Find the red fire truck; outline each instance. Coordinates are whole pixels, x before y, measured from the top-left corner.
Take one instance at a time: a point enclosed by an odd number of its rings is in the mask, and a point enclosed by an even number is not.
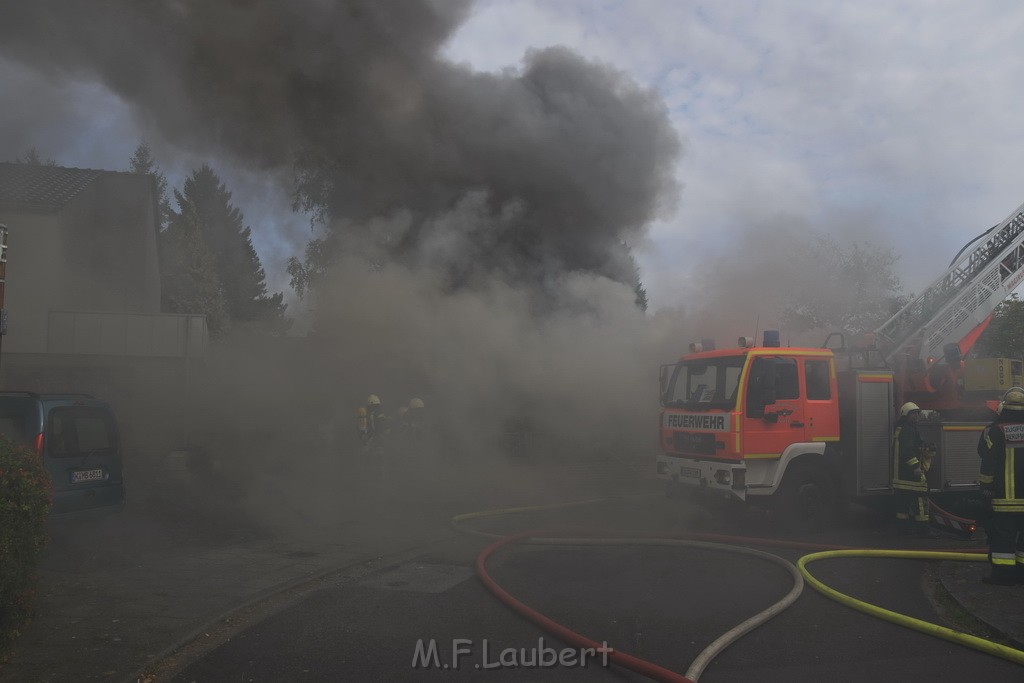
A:
[[[735,348],[715,349],[712,340],[691,344],[689,353],[661,370],[660,450],[656,471],[673,492],[696,488],[714,496],[778,507],[796,517],[811,520],[827,518],[852,499],[869,500],[892,494],[891,440],[897,409],[905,401],[914,401],[925,411],[919,427],[925,440],[934,443],[938,452],[928,478],[933,498],[956,498],[977,489],[978,460],[976,448],[981,429],[991,420],[999,392],[1022,381],[1021,362],[1002,359],[965,360],[999,303],[1024,280],[1024,204],[1003,221],[965,246],[945,273],[871,335],[850,345],[842,334],[831,335],[822,348],[782,347],[778,332],[767,331],[761,345],[743,336]],[[996,370],[972,373],[973,365]]]

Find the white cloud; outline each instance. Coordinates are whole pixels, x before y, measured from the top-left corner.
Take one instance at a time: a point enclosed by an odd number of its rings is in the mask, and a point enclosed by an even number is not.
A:
[[[689,148],[677,171],[685,188],[676,218],[652,227],[650,243],[639,251],[653,305],[677,305],[686,277],[677,272],[680,252],[700,243],[724,244],[757,217],[786,212],[817,228],[891,244],[903,257],[901,264],[908,286],[919,289],[939,275],[962,244],[1005,216],[1024,199],[1016,161],[1024,142],[1024,130],[1019,123],[1024,97],[1017,86],[1024,78],[1024,54],[1016,44],[1024,22],[1024,5],[994,0],[969,3],[947,0],[929,3],[873,1],[697,2],[658,0],[604,2],[523,0],[482,0],[448,46],[448,55],[490,71],[517,64],[525,48],[564,44],[591,58],[609,62],[661,91]]]

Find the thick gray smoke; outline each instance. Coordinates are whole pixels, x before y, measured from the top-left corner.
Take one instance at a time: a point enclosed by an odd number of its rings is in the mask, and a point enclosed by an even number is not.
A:
[[[682,147],[659,97],[608,65],[591,63],[562,47],[530,51],[519,69],[489,75],[440,59],[437,53],[471,8],[465,1],[188,0],[75,2],[6,3],[0,23],[0,57],[58,81],[99,82],[131,106],[137,119],[166,146],[278,177],[294,171],[296,205],[322,219],[326,257],[317,263],[316,318],[310,339],[273,348],[244,347],[219,356],[203,411],[213,448],[248,471],[292,472],[306,466],[320,482],[318,458],[354,450],[353,409],[371,392],[382,394],[391,412],[414,395],[426,399],[442,442],[434,467],[471,456],[491,467],[502,435],[513,429],[538,435],[534,454],[569,456],[650,454],[655,444],[657,363],[674,355],[686,340],[665,338],[677,321],[652,323],[635,306],[636,265],[626,245],[640,241],[649,222],[673,209],[677,191],[672,173]],[[315,499],[304,479],[295,498]],[[279,476],[267,485],[276,492],[288,488]]]
[[[731,344],[740,336],[752,336],[768,328],[781,331],[783,344],[820,346],[830,333],[841,332],[849,338],[874,331],[907,301],[902,278],[902,263],[884,237],[874,238],[866,226],[838,222],[826,231],[810,225],[800,217],[787,215],[761,217],[747,226],[735,228],[736,242],[714,246],[694,244],[687,291],[698,294],[682,300],[680,315],[693,323],[688,326],[695,338],[716,338],[718,345]]]
[[[501,270],[518,279],[537,279],[551,270],[586,270],[631,283],[633,264],[616,253],[620,243],[638,240],[645,225],[673,204],[672,168],[681,147],[659,99],[611,68],[589,63],[567,50],[555,48],[529,53],[521,72],[485,75],[437,58],[436,53],[470,8],[467,2],[275,1],[171,1],[147,3],[107,0],[101,3],[50,2],[10,4],[0,22],[0,54],[58,78],[97,79],[125,100],[168,141],[187,150],[216,151],[244,164],[275,170],[297,162],[299,203],[356,224],[400,211],[409,212],[409,227],[391,249],[400,254],[415,250],[430,218],[455,206],[469,191],[484,190],[494,216],[514,209],[515,218],[497,225],[497,233],[473,235],[472,265],[450,264],[456,285],[478,270]]]
[[[468,3],[372,2],[161,1],[145,3],[111,0],[85,4],[69,0],[34,3],[6,3],[0,25],[0,38],[6,58],[30,64],[52,77],[100,81],[150,118],[167,139],[193,148],[230,150],[242,158],[263,165],[290,164],[296,149],[344,135],[341,123],[369,125],[377,110],[383,115],[410,86],[423,80],[422,68],[432,64],[431,54],[455,26]],[[346,137],[356,139],[371,132],[351,130]]]

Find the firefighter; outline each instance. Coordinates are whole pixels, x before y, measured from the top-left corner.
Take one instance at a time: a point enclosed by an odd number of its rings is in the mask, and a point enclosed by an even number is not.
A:
[[[979,442],[978,451],[981,458],[979,481],[982,494],[991,506],[992,514],[988,525],[990,553],[991,575],[983,579],[985,583],[997,585],[1011,585],[1024,582],[1024,388],[1014,387],[1006,392],[997,412],[998,416],[984,431]]]
[[[416,441],[422,438],[425,425],[425,404],[423,400],[419,398],[412,398],[409,403],[409,407],[406,417],[406,421],[411,440]]]
[[[367,404],[366,408],[368,413],[369,431],[371,438],[379,438],[388,432],[388,422],[385,415],[381,399],[375,394],[370,394],[367,400]]]
[[[927,538],[937,538],[940,534],[929,526],[929,513],[927,496],[928,486],[926,476],[934,451],[922,440],[917,426],[922,410],[914,403],[908,402],[901,407],[893,438],[893,474],[892,485],[895,492],[897,528],[901,534],[915,534]]]
[[[360,442],[364,442],[368,441],[370,437],[369,418],[368,409],[364,406],[360,406],[356,412],[356,420],[357,432]]]

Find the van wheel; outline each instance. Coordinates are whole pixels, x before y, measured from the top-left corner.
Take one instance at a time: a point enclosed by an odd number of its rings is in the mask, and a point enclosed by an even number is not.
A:
[[[796,466],[785,474],[780,493],[783,516],[786,521],[807,528],[818,529],[826,527],[834,521],[837,510],[836,489],[832,476],[824,467],[816,464],[805,464]]]

